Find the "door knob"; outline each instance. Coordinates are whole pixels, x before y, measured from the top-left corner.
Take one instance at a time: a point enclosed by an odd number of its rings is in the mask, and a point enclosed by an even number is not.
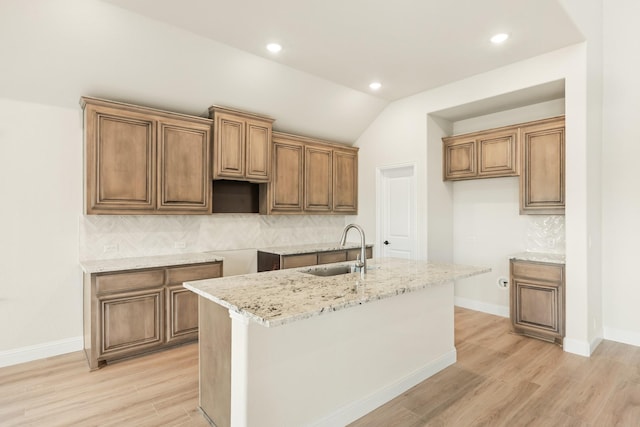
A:
[[[386,240],[382,243],[385,245],[389,245],[390,244],[388,240]]]

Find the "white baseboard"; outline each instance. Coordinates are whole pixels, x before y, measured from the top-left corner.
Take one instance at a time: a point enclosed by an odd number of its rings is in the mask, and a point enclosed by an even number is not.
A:
[[[369,413],[375,409],[449,366],[455,363],[457,358],[457,354],[455,348],[442,356],[410,374],[383,388],[376,391],[360,400],[349,404],[339,409],[325,417],[311,424],[313,427],[331,427],[339,425],[346,425]]]
[[[503,317],[510,318],[509,307],[505,306],[487,303],[475,300],[468,299],[460,297],[455,297],[454,302],[455,305],[460,307],[482,312]]]
[[[55,356],[72,352],[78,351],[83,349],[83,337],[80,336],[30,346],[14,349],[4,351],[0,351],[0,367],[10,366],[31,361]]]
[[[619,329],[607,327],[604,327],[604,339],[632,345],[636,346],[640,346],[640,332]]]

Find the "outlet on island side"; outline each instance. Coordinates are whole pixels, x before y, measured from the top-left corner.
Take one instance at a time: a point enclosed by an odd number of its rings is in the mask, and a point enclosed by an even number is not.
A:
[[[497,282],[498,287],[505,289],[508,288],[509,284],[508,278],[500,277]]]

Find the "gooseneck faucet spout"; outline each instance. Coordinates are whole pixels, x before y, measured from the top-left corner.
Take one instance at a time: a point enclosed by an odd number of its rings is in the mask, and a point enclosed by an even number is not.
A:
[[[360,260],[356,262],[356,267],[360,269],[361,278],[365,279],[366,269],[366,254],[365,233],[361,226],[354,224],[348,224],[343,230],[340,242],[340,246],[345,247],[347,235],[349,230],[353,228],[359,232],[361,241],[360,254]]]

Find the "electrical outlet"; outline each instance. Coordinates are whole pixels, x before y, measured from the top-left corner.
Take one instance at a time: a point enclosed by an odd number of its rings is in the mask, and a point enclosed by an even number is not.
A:
[[[503,277],[499,277],[497,283],[498,287],[505,289],[508,288],[509,284],[508,279],[507,279]]]
[[[107,244],[103,246],[103,252],[106,253],[110,253],[117,252],[118,250],[118,245],[116,244]]]
[[[177,249],[182,249],[186,248],[186,243],[183,241],[175,241],[174,244],[174,248]]]

